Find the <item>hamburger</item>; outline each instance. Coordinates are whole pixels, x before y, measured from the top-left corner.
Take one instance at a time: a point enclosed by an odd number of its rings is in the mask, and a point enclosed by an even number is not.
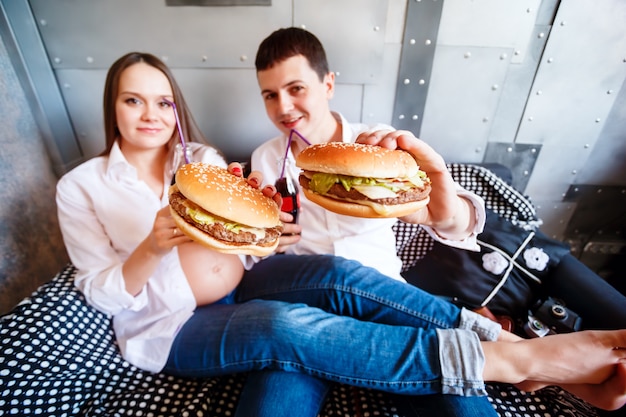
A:
[[[341,214],[359,217],[374,218],[401,217],[417,211],[428,204],[431,187],[430,180],[424,172],[420,170],[414,158],[407,152],[400,150],[392,150],[378,146],[355,143],[330,142],[308,146],[296,158],[296,164],[302,171],[299,177],[299,182],[306,197],[311,201],[331,211]]]
[[[240,178],[217,166],[199,162],[184,165],[176,172],[174,185],[170,186],[168,195],[171,215],[182,232],[195,241],[214,250],[225,253],[265,256],[273,252],[277,245],[283,226],[279,219],[280,210],[275,201],[264,195],[262,191],[249,185],[244,178]]]

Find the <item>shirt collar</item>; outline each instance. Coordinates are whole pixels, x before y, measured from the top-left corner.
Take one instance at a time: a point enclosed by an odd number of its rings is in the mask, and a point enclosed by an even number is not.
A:
[[[136,170],[126,159],[120,148],[118,139],[113,144],[110,151],[108,156],[107,171],[107,175],[112,176],[121,176],[126,175],[131,172],[136,174]]]

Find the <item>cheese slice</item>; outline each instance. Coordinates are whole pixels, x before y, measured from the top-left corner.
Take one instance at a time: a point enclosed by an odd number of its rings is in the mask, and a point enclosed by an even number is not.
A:
[[[371,199],[396,198],[398,194],[388,188],[380,186],[360,185],[356,185],[352,187],[358,191],[362,194]]]

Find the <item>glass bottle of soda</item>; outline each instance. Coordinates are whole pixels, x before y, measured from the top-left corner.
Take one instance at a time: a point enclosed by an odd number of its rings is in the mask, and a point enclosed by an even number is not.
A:
[[[283,175],[277,179],[275,185],[277,192],[281,194],[282,198],[282,204],[281,211],[289,213],[293,216],[293,223],[297,223],[297,220],[300,207],[299,189],[296,182],[292,177],[288,165],[288,160],[283,161],[285,166],[283,170]],[[283,162],[281,159],[281,166]]]

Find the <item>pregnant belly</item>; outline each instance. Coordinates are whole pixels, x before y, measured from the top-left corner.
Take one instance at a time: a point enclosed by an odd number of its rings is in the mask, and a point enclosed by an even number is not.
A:
[[[183,244],[178,246],[178,253],[182,268],[185,274],[195,298],[198,306],[212,303],[224,297],[237,287],[243,276],[244,268],[238,256],[234,255],[219,253],[193,242]]]

